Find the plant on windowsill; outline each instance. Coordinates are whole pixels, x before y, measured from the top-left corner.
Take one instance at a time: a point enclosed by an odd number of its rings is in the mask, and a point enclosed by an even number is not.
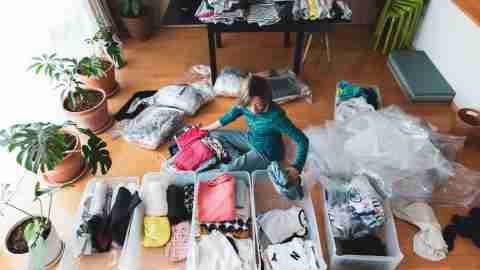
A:
[[[30,258],[30,269],[37,270],[49,268],[56,264],[60,259],[64,249],[64,243],[59,237],[51,220],[51,215],[53,196],[54,193],[72,185],[64,185],[56,187],[41,188],[37,181],[34,188],[34,202],[38,203],[40,210],[40,214],[36,215],[27,210],[23,209],[12,202],[15,193],[10,190],[10,185],[5,183],[0,184],[0,204],[13,209],[22,213],[27,216],[13,225],[8,232],[5,239],[5,244],[7,251],[13,254],[29,254]],[[48,196],[49,201],[47,210],[43,208],[42,197]],[[3,214],[3,210],[0,214]]]
[[[152,29],[152,25],[150,17],[148,15],[149,8],[145,5],[143,0],[121,0],[121,13],[123,21],[129,33],[133,38],[138,39],[142,41],[147,40],[151,34]]]
[[[74,58],[59,58],[55,53],[50,55],[44,54],[40,57],[33,57],[34,63],[28,68],[38,75],[43,75],[48,77],[56,84],[55,88],[61,90],[61,101],[65,112],[69,118],[81,126],[89,129],[97,134],[103,132],[113,124],[113,120],[108,113],[108,105],[106,101],[106,94],[104,90],[85,87],[85,85],[78,77],[82,73],[86,76],[102,76],[105,72],[103,64],[95,58],[84,58],[79,61]]]
[[[16,152],[16,162],[29,171],[38,174],[46,181],[50,184],[61,184],[78,179],[84,174],[86,167],[93,176],[99,171],[103,174],[106,174],[112,165],[112,161],[109,152],[106,148],[107,144],[88,129],[80,128],[72,122],[69,121],[61,125],[40,122],[27,124],[18,124],[4,130],[0,131],[0,145],[5,146],[9,152]],[[82,146],[80,139],[79,134],[86,136],[87,140]]]

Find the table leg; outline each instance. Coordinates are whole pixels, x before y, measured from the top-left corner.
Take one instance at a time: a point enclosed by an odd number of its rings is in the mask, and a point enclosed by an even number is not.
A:
[[[216,55],[215,38],[215,32],[211,31],[213,30],[208,29],[208,35],[209,55],[210,61],[211,77],[212,83],[215,83],[217,75]]]
[[[284,32],[284,48],[288,48],[290,44],[290,32]]]
[[[221,33],[217,32],[219,33],[215,33],[216,41],[216,47],[218,48],[222,48],[223,46],[222,47],[222,42]]]
[[[301,71],[302,59],[302,53],[304,45],[303,46],[305,34],[304,32],[298,32],[297,35],[295,47],[294,56],[294,72],[297,74],[295,75],[299,75]]]

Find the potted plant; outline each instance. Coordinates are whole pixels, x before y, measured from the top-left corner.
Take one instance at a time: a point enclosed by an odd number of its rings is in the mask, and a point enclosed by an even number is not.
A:
[[[103,52],[107,55],[111,62],[113,62],[116,68],[120,69],[126,65],[126,61],[123,52],[121,42],[118,38],[113,32],[111,27],[106,26],[106,24],[102,21],[98,21],[99,29],[92,38],[86,40],[87,44],[94,46],[98,46],[103,48]]]
[[[1,137],[0,144],[7,147],[9,152],[17,151],[16,159],[19,164],[29,171],[39,174],[44,180],[50,184],[62,184],[79,179],[84,173],[86,167],[94,176],[100,168],[101,174],[106,174],[111,167],[112,163],[108,150],[106,150],[106,143],[92,132],[87,129],[80,128],[72,122],[67,122],[61,125],[40,122],[28,124],[18,124],[0,132]],[[82,134],[88,138],[87,142],[83,146],[77,133]]]
[[[148,39],[151,33],[152,27],[150,19],[148,15],[148,11],[147,7],[142,0],[121,0],[121,13],[123,21],[129,33],[132,37],[143,41]]]
[[[84,72],[90,74],[102,74],[99,62],[95,60],[91,61],[83,60],[80,68],[80,61],[74,58],[60,58],[55,54],[48,55],[44,54],[40,57],[33,57],[34,63],[28,68],[38,74],[42,74],[48,77],[57,84],[55,88],[62,90],[61,95],[61,99],[64,110],[69,117],[83,127],[91,130],[97,134],[102,132],[109,128],[113,123],[113,119],[109,114],[105,91],[101,89],[86,88],[83,82],[78,79],[79,68]]]
[[[95,55],[91,55],[93,56],[82,57],[78,63],[77,70],[80,79],[86,86],[92,88],[101,89],[105,92],[107,99],[117,93],[119,89],[119,85],[115,79],[115,73],[114,64],[106,59]]]
[[[0,204],[19,211],[27,216],[13,225],[9,230],[5,238],[5,245],[8,252],[15,255],[22,254],[28,254],[30,257],[30,269],[39,270],[49,268],[56,264],[62,256],[65,245],[61,239],[60,239],[50,218],[51,214],[53,193],[71,185],[66,185],[59,187],[50,187],[42,190],[38,181],[35,186],[34,197],[34,202],[38,202],[40,210],[40,214],[36,215],[28,211],[17,206],[11,202],[15,194],[10,189],[10,184],[0,184]],[[45,195],[49,197],[48,208],[44,210],[42,200]]]

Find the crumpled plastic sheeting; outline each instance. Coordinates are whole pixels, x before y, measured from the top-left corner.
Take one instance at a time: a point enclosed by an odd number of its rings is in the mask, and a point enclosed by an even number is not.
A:
[[[396,106],[390,106],[380,111],[365,113],[344,122],[330,122],[324,127],[318,127],[308,128],[305,132],[310,140],[310,146],[307,166],[309,170],[313,170],[319,179],[342,179],[342,181],[349,181],[354,174],[362,171],[378,178],[376,190],[382,190],[383,196],[393,197],[393,183],[413,177],[422,176],[416,181],[429,185],[431,181],[446,184],[449,178],[455,174],[454,166],[445,158],[440,150],[432,143],[430,131],[427,125],[419,119],[408,115]],[[324,184],[328,190],[329,180],[325,180]]]

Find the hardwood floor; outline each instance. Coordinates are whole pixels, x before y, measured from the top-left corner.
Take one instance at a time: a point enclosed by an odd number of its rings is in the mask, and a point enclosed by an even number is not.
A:
[[[447,132],[453,128],[453,113],[448,105],[412,105],[407,102],[386,66],[386,57],[370,50],[369,29],[361,26],[340,26],[331,37],[333,64],[329,65],[319,37],[314,37],[314,41],[301,78],[311,86],[314,98],[312,104],[297,101],[283,106],[295,124],[302,128],[309,126],[321,125],[333,118],[333,110],[335,86],[338,81],[344,79],[355,83],[379,85],[385,105],[397,104],[406,111],[423,118]],[[180,82],[185,72],[194,64],[208,63],[207,30],[199,28],[191,29],[165,29],[158,32],[147,42],[142,43],[129,40],[125,43],[128,65],[116,75],[122,88],[120,92],[109,100],[110,112],[116,112],[134,92],[141,90],[155,89],[168,84]],[[227,65],[236,66],[253,71],[259,71],[269,68],[290,66],[293,58],[293,49],[283,49],[282,44],[282,35],[278,33],[253,34],[224,34],[223,39],[224,48],[218,50],[217,57],[219,68]],[[459,237],[456,242],[455,250],[442,262],[429,262],[415,255],[412,249],[412,240],[417,228],[397,220],[397,226],[402,252],[406,255],[398,270],[459,270],[480,269],[480,250],[470,242]],[[163,158],[167,154],[166,147],[161,147],[159,151],[149,151],[141,149],[120,139],[113,140],[108,132],[101,136],[108,142],[114,163],[108,176],[142,176],[145,172],[158,171]],[[58,194],[55,201],[54,223],[61,235],[66,235],[71,229],[73,218],[83,191],[91,177],[87,177],[73,188]],[[206,124],[215,120],[233,104],[233,99],[218,98],[199,111],[198,115],[187,119],[187,122]],[[116,259],[119,252],[114,255],[97,256],[81,260],[79,270],[113,269],[112,265],[105,265],[112,258]],[[161,251],[149,250],[143,255],[151,259],[143,264],[143,269],[181,269],[183,267],[166,263],[160,259],[162,255]],[[465,148],[460,159],[469,166],[480,169],[480,146],[472,144]],[[0,269],[21,269],[25,259],[19,256],[0,254]],[[322,211],[320,206],[321,192],[317,188],[312,191],[322,238],[324,257],[327,253],[323,232]],[[442,225],[446,225],[453,213],[466,213],[466,209],[434,208]],[[230,126],[244,128],[244,121],[238,121]]]

